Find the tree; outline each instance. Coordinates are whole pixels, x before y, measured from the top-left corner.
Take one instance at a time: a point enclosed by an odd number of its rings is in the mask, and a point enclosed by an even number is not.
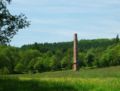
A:
[[[86,57],[85,53],[81,52],[78,54],[78,66],[81,67],[86,66],[86,64],[87,64],[85,60],[85,55]]]
[[[89,66],[93,66],[93,62],[95,61],[95,56],[92,49],[91,50],[90,49],[86,55],[86,59],[88,67]]]
[[[40,56],[40,52],[38,50],[28,49],[29,50],[21,51],[19,53],[21,63],[25,66],[25,69],[22,71],[27,72],[28,72],[28,71],[30,67],[29,63],[30,65],[31,63],[30,62],[34,59]]]
[[[43,59],[40,57],[39,57],[35,59],[36,61],[35,65],[34,63],[34,68],[37,72],[41,72],[45,71],[45,66],[43,62]]]
[[[117,44],[119,41],[119,35],[117,34],[115,41]]]
[[[27,21],[27,17],[23,14],[17,15],[12,15],[7,8],[7,4],[11,2],[11,0],[0,0],[0,44],[4,45],[9,43],[13,37],[18,31],[20,29],[22,29],[29,26],[29,21]]]
[[[73,60],[73,54],[72,56],[73,50],[69,48],[65,53],[62,58],[62,56],[61,55],[62,60],[61,58],[61,68],[64,69],[71,69],[72,68]]]
[[[8,68],[8,69],[10,73],[14,73],[14,68],[18,61],[19,60],[18,49],[13,47],[7,46],[0,46],[0,69],[3,69],[4,67]]]
[[[15,69],[14,69],[16,73],[23,73],[23,72],[25,68],[25,67],[20,61],[15,67]]]
[[[0,69],[0,74],[9,74],[10,73],[7,67],[3,67],[5,68]]]
[[[102,56],[100,61],[99,66],[105,67],[106,66],[113,66],[120,65],[120,46],[118,43],[118,45],[110,47],[104,52]]]
[[[53,70],[57,70],[58,66],[58,61],[56,56],[52,56],[50,60],[49,66],[53,72]]]
[[[73,57],[69,56],[69,54],[65,56],[64,56],[62,60],[61,61],[61,67],[63,70],[66,69],[71,69],[72,65],[72,58]]]

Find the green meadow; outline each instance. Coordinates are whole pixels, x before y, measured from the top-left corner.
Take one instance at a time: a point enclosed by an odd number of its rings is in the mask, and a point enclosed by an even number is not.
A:
[[[99,68],[91,68],[93,69],[87,68],[83,68],[80,70],[76,72],[70,71],[71,70],[65,71],[47,72],[35,74],[28,74],[10,75],[1,75],[0,78],[0,91],[120,91],[120,66],[116,66],[118,67]]]

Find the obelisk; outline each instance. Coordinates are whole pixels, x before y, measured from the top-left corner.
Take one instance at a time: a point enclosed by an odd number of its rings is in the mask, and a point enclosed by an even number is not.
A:
[[[77,66],[78,54],[78,44],[77,33],[75,33],[74,36],[74,41],[73,54],[73,71],[77,71]]]

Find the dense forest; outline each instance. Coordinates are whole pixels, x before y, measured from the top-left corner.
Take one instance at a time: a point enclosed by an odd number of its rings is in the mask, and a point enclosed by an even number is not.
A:
[[[73,43],[72,41],[70,42],[52,43],[47,43],[41,44],[37,43],[26,45],[23,46],[19,48],[10,46],[0,46],[0,74],[12,74],[35,73],[48,71],[63,70],[67,70],[72,68],[73,60]],[[80,40],[78,43],[79,48],[78,58],[78,62],[79,68],[84,67],[103,67],[120,65],[120,47],[119,38],[117,37],[113,39],[103,39],[85,40]]]

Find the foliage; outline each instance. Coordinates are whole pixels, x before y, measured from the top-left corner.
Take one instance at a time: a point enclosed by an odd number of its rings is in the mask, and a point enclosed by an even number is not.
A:
[[[91,50],[89,50],[86,55],[86,59],[88,66],[93,66],[93,62],[95,61],[95,56],[93,51]]]
[[[7,8],[7,4],[10,3],[11,0],[0,0],[0,45],[3,44],[1,45],[8,44],[10,42],[13,37],[18,31],[20,29],[22,29],[29,26],[29,21],[28,23],[27,18],[24,14],[16,15],[12,15]]]
[[[0,69],[2,70],[5,68],[7,68],[10,74],[15,73],[35,73],[49,71],[64,70],[68,70],[72,68],[73,62],[73,47],[72,42],[62,42],[60,43],[49,43],[39,44],[37,43],[29,45],[25,45],[20,48],[17,48],[9,46],[0,46],[0,51],[1,49],[0,56]],[[120,65],[120,48],[119,41],[117,44],[115,39],[98,39],[94,40],[80,40],[78,46],[79,46],[78,57],[78,66],[79,68],[86,67],[103,67]],[[88,46],[89,45],[91,46]]]

